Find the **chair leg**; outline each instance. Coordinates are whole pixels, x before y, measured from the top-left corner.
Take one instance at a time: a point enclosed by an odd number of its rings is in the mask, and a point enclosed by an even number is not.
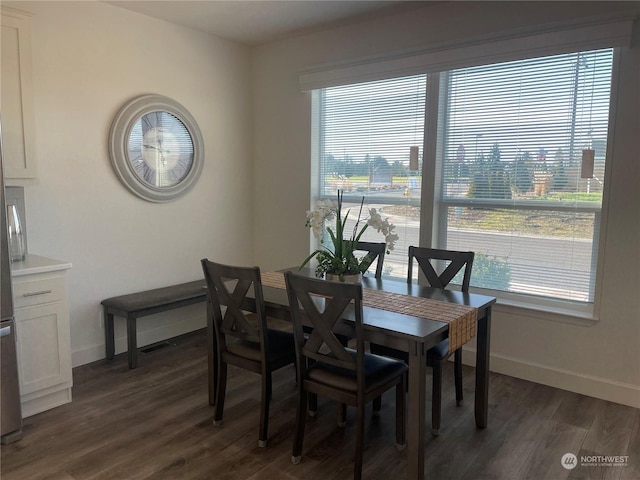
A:
[[[432,400],[432,434],[438,437],[441,420],[441,401],[442,379],[442,361],[436,361],[432,367],[433,373]]]
[[[266,376],[268,377],[267,386],[267,391],[268,397],[271,401],[272,397],[272,388],[271,373],[270,373]]]
[[[455,350],[454,357],[454,376],[455,380],[456,400],[457,406],[461,406],[463,403],[463,396],[462,373],[462,349],[460,348]]]
[[[216,397],[214,409],[214,419],[213,423],[216,427],[221,424],[224,406],[226,389],[227,369],[227,363],[218,360],[217,376]]]
[[[402,380],[396,387],[396,445],[398,450],[403,450],[406,445],[406,391],[406,375],[403,375]]]
[[[346,417],[347,405],[344,403],[338,403],[338,427],[342,428],[346,427]]]
[[[359,480],[362,478],[363,458],[363,452],[364,436],[365,424],[364,420],[365,414],[364,402],[359,400],[358,402],[356,416],[356,440],[354,464],[354,480]]]
[[[217,364],[219,361],[217,357],[217,349],[215,339],[214,341],[213,354],[212,373],[213,371],[212,386],[212,390],[210,394],[212,394],[212,398],[213,402],[212,405],[215,405],[215,399],[217,398],[219,371]]]
[[[271,398],[272,388],[271,373],[262,374],[261,410],[260,417],[260,431],[258,443],[258,447],[267,447],[268,431],[268,427],[269,407]]]
[[[317,412],[317,395],[314,393],[310,393],[309,392],[308,397],[309,416],[314,417],[316,416]]]
[[[307,411],[307,392],[300,386],[298,390],[298,402],[296,416],[296,429],[294,435],[294,439],[291,460],[293,464],[299,464],[301,460],[301,456],[304,434]]]
[[[372,413],[375,417],[379,416],[379,413],[381,409],[382,402],[381,395],[373,399]]]

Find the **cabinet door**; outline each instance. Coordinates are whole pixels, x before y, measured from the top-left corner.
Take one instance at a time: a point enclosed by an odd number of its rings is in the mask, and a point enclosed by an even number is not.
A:
[[[63,302],[56,302],[43,305],[19,309],[15,311],[20,387],[20,392],[23,396],[49,387],[65,383],[71,384],[70,334],[67,320],[68,316]]]
[[[32,85],[30,33],[30,17],[19,12],[3,7],[1,18],[1,77],[2,133],[5,177],[8,185],[19,185],[26,183],[20,180],[36,179],[35,128]]]

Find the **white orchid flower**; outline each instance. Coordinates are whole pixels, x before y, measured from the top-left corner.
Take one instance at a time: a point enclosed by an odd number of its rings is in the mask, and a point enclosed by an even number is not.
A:
[[[353,253],[353,248],[345,247],[347,241],[353,242],[359,238],[368,226],[384,236],[388,253],[394,249],[394,244],[400,237],[394,232],[395,227],[388,218],[384,219],[376,208],[369,208],[369,217],[364,225],[360,224],[362,210],[364,203],[364,196],[361,201],[357,220],[350,238],[342,238],[343,214],[345,219],[349,215],[349,211],[337,213],[341,209],[343,193],[338,191],[338,201],[329,199],[317,200],[314,209],[306,212],[306,226],[312,229],[313,236],[322,243],[325,236],[325,229],[331,230],[331,239],[334,244],[333,249],[327,248],[316,250],[303,262],[303,267],[314,257],[318,260],[317,275],[328,273],[346,274],[361,271],[363,259],[356,258]],[[330,221],[336,221],[335,230],[325,224]],[[342,248],[338,249],[336,242],[340,242]],[[341,257],[336,256],[335,252],[340,252]]]

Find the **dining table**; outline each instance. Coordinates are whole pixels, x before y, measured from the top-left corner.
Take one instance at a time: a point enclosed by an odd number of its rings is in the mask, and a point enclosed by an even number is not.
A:
[[[387,277],[379,278],[363,276],[361,280],[366,299],[367,291],[379,302],[389,298],[389,303],[410,304],[415,297],[429,301],[431,307],[437,309],[437,315],[418,314],[406,309],[395,309],[386,305],[371,306],[366,303],[363,309],[365,340],[408,352],[407,431],[407,478],[421,480],[425,478],[425,455],[426,355],[428,350],[443,340],[453,336],[453,329],[447,321],[439,321],[432,318],[455,317],[460,315],[460,306],[468,307],[464,312],[473,311],[474,333],[476,343],[475,382],[475,423],[478,428],[486,428],[488,419],[489,372],[491,311],[496,301],[495,297],[472,293],[434,288]],[[262,272],[263,294],[267,316],[290,321],[290,308],[284,282],[279,279],[285,271],[314,277],[313,269],[293,267],[275,272]],[[209,313],[207,324],[208,331],[209,403],[214,405],[215,350],[212,317]],[[349,328],[350,312],[344,313],[345,327]],[[248,311],[255,310],[250,298],[245,306]]]

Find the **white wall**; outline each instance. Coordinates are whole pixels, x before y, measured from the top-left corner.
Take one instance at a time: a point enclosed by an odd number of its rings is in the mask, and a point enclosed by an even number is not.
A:
[[[305,211],[309,208],[310,186],[310,95],[298,92],[297,77],[299,72],[313,66],[350,60],[459,40],[485,34],[559,21],[569,21],[577,15],[588,15],[632,8],[640,12],[640,3],[578,2],[453,2],[442,4],[423,4],[413,11],[289,39],[256,48],[253,58],[254,72],[253,80],[255,115],[255,205],[256,261],[265,268],[278,268],[299,264],[308,252],[309,232],[304,226]],[[640,241],[639,120],[640,49],[637,45],[625,54],[622,62],[617,127],[614,133],[614,156],[608,176],[611,192],[608,208],[608,223],[604,240],[603,290],[600,321],[591,327],[548,320],[535,313],[497,307],[494,314],[492,337],[492,370],[582,393],[640,407],[640,308],[639,301]],[[473,361],[472,349],[468,348],[464,360]]]
[[[200,278],[199,259],[205,256],[232,263],[259,264],[265,269],[296,265],[308,254],[309,234],[303,223],[310,197],[310,97],[297,89],[297,73],[310,66],[416,48],[496,31],[571,19],[577,14],[636,8],[639,3],[577,2],[416,3],[414,11],[277,42],[250,51],[233,43],[98,2],[20,2],[13,5],[34,14],[32,43],[39,184],[25,188],[30,252],[73,262],[69,277],[73,361],[76,366],[105,356],[100,301],[109,296]],[[604,284],[600,322],[589,327],[547,321],[541,316],[496,309],[492,335],[493,370],[640,407],[640,260],[638,100],[640,48],[636,47],[623,58],[619,115],[610,180],[611,192],[605,241]],[[112,118],[126,100],[143,93],[160,93],[181,102],[197,120],[205,138],[206,162],[200,182],[185,197],[168,204],[150,204],[130,194],[117,180],[108,160],[107,135]],[[171,313],[140,320],[140,343],[147,343],[204,325],[204,305],[194,306]],[[117,351],[125,350],[123,322],[118,322]]]
[[[245,47],[99,2],[20,2],[13,6],[32,13],[32,45],[39,184],[25,188],[30,252],[71,262],[73,266],[68,275],[73,366],[104,358],[104,337],[100,301],[106,297],[202,278],[199,260],[205,257],[227,262],[252,263],[252,166],[250,156],[250,56]],[[107,136],[113,117],[127,100],[147,92],[169,96],[184,105],[197,120],[205,140],[205,163],[201,178],[193,190],[174,202],[154,205],[133,195],[118,182],[108,158]],[[140,345],[205,326],[204,303],[184,309],[139,320]],[[126,350],[124,321],[116,321],[117,353]]]

